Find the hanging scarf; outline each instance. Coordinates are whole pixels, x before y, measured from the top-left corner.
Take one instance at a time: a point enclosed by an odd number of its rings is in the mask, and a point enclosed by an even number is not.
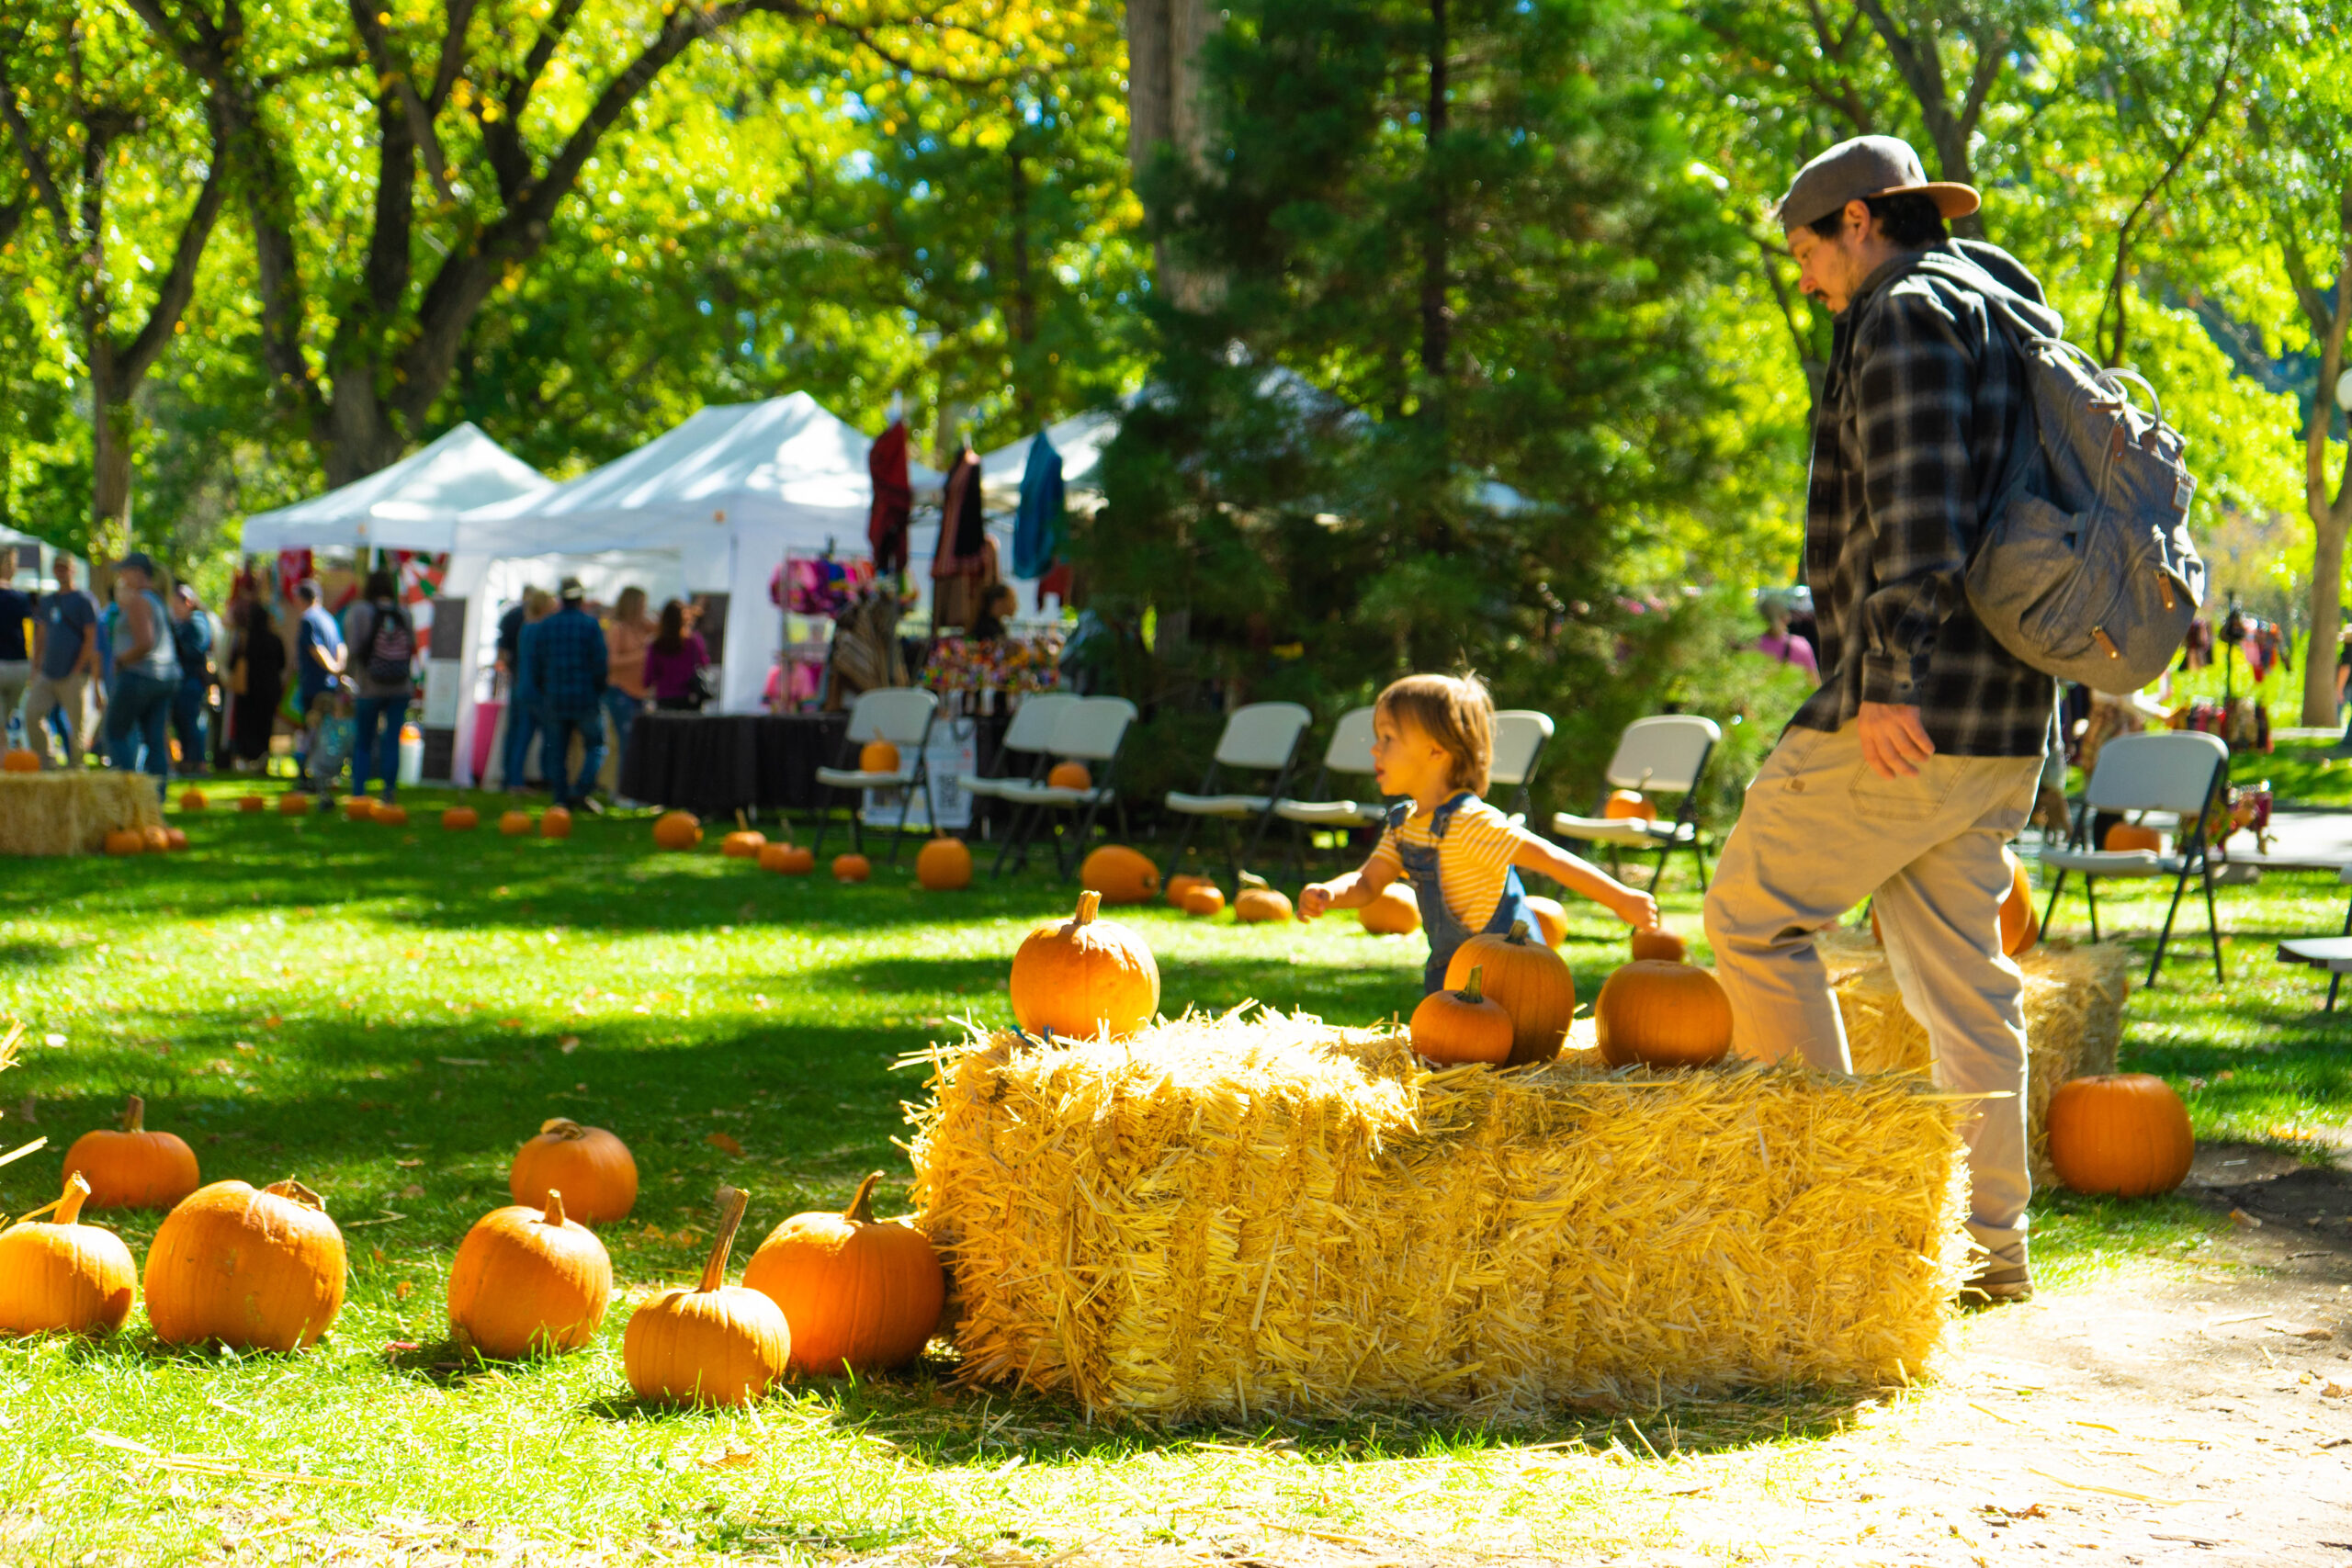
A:
[[[869,449],[869,472],[874,491],[867,535],[876,570],[886,574],[902,572],[909,563],[908,535],[912,502],[908,458],[908,434],[904,421],[894,421]]]
[[[983,547],[986,541],[980,479],[980,463],[977,455],[967,445],[956,458],[942,491],[942,524],[932,571],[933,579],[978,575],[988,569]]]
[[[1013,531],[1012,569],[1015,577],[1028,579],[1043,577],[1061,555],[1066,524],[1066,497],[1063,459],[1042,430],[1034,438],[1027,456]]]

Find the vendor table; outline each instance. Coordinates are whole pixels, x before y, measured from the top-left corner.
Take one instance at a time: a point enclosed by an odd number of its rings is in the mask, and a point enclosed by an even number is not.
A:
[[[818,807],[821,792],[814,777],[817,767],[839,763],[846,729],[846,714],[713,715],[649,710],[635,719],[618,778],[618,794],[637,800],[692,811],[704,818],[724,818],[738,810],[766,812],[810,812]],[[1004,721],[989,717],[979,722],[978,740],[980,772],[992,772]]]

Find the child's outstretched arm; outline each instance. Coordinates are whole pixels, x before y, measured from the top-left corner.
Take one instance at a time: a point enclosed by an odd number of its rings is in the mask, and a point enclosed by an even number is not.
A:
[[[1548,875],[1574,894],[1604,906],[1631,927],[1646,930],[1658,924],[1657,907],[1652,896],[1623,884],[1592,864],[1546,840],[1529,835],[1511,862],[1518,870]]]
[[[1300,919],[1310,919],[1334,909],[1356,909],[1368,904],[1398,877],[1397,866],[1391,861],[1376,853],[1356,871],[1344,874],[1327,882],[1310,884],[1302,890],[1297,906]]]

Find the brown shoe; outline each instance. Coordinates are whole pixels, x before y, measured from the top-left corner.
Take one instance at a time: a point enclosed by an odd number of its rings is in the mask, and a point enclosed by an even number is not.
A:
[[[2029,1266],[1995,1260],[1988,1262],[1962,1285],[1958,1298],[1962,1305],[1986,1305],[2026,1302],[2033,1297],[2033,1285]]]

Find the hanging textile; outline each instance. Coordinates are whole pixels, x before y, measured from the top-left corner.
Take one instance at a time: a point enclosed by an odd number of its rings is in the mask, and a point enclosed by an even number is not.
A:
[[[1023,478],[1013,530],[1012,571],[1015,577],[1026,579],[1042,578],[1062,554],[1066,527],[1066,498],[1063,459],[1042,429],[1032,441]]]
[[[2212,661],[2215,643],[2214,627],[2207,617],[2199,616],[2193,619],[2184,639],[2182,659],[2178,668],[2183,671],[2196,671],[2209,667]]]
[[[986,538],[979,458],[967,445],[955,459],[942,491],[942,523],[932,573],[934,580],[976,574],[980,569],[981,547]]]
[[[448,560],[447,554],[404,550],[392,551],[392,564],[399,581],[401,603],[413,607],[437,594],[445,578]]]
[[[868,537],[876,570],[886,574],[904,571],[909,564],[908,534],[912,501],[908,459],[908,434],[903,419],[894,422],[870,447],[868,463],[874,493],[869,516]]]
[[[1074,570],[1069,560],[1057,560],[1037,580],[1035,587],[1035,604],[1037,611],[1043,614],[1048,597],[1056,598],[1066,608],[1074,601]]]
[[[994,539],[983,533],[974,571],[934,580],[932,619],[935,629],[948,627],[968,628],[975,625],[987,594],[1000,581],[998,550]]]

